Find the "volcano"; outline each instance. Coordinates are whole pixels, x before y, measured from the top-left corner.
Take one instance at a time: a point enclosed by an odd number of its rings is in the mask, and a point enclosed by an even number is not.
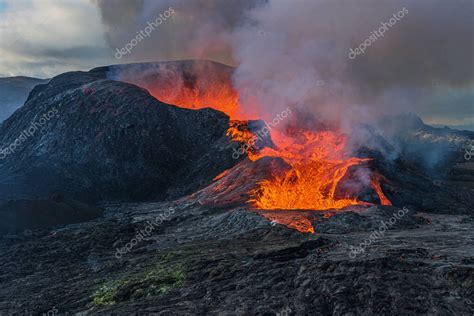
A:
[[[385,205],[392,205],[383,192],[380,181],[381,177],[369,174],[370,182],[355,184],[353,180],[351,190],[343,190],[343,182],[356,167],[361,168],[373,159],[367,158],[350,157],[347,148],[347,138],[334,127],[316,120],[305,125],[316,125],[318,129],[302,128],[297,120],[298,116],[291,118],[292,109],[288,108],[275,118],[272,122],[265,124],[260,128],[249,128],[249,117],[254,117],[254,113],[248,113],[239,105],[243,98],[232,86],[232,69],[222,65],[206,62],[193,62],[175,63],[171,62],[155,65],[135,65],[125,68],[118,66],[109,70],[109,76],[144,87],[157,99],[188,109],[198,109],[209,107],[227,114],[231,119],[227,133],[232,141],[240,143],[241,147],[246,146],[241,155],[245,155],[253,162],[265,157],[270,156],[281,158],[287,167],[281,170],[273,170],[267,178],[256,181],[258,185],[248,193],[250,197],[248,202],[258,209],[274,210],[279,209],[315,209],[319,210],[340,209],[352,205],[368,205],[369,203],[360,200],[355,196],[371,185],[373,190],[378,196],[378,203]],[[286,119],[290,120],[282,128],[270,130],[270,126],[274,126]],[[264,139],[270,142],[266,145],[256,144],[264,133]],[[314,232],[311,225],[303,229]],[[222,174],[228,174],[231,170],[226,170]],[[370,170],[366,167],[366,173],[371,174]]]
[[[474,138],[474,132],[432,128],[412,114],[384,117],[356,128],[366,134],[367,143],[357,143],[339,126],[316,115],[290,106],[270,121],[244,109],[245,97],[233,88],[234,68],[210,61],[180,61],[106,66],[89,71],[64,73],[34,88],[23,106],[0,125],[0,143],[5,157],[0,162],[0,199],[5,202],[0,208],[1,278],[5,286],[0,289],[0,311],[10,313],[46,313],[54,307],[61,313],[124,314],[257,314],[369,314],[461,314],[472,310],[474,263],[472,249],[474,168],[462,156],[464,143]],[[425,151],[439,151],[438,160],[426,161]],[[40,124],[41,116],[52,111],[57,114]],[[379,132],[379,124],[389,128],[393,136]],[[23,133],[31,126],[42,125],[33,133]]]

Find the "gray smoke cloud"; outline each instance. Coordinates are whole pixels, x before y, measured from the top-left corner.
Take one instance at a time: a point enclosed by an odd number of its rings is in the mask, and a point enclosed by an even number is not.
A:
[[[171,6],[176,13],[173,17],[156,28],[147,40],[141,42],[130,55],[125,58],[126,61],[156,61],[186,59],[211,59],[229,64],[233,64],[231,45],[231,35],[233,30],[242,19],[245,11],[260,1],[238,0],[219,1],[207,0],[196,0],[192,1],[180,0],[118,0],[113,2],[105,0],[94,0],[100,10],[103,22],[106,27],[106,38],[112,49],[123,47],[131,38],[135,37],[137,31],[144,28],[148,22],[152,21]]]
[[[298,1],[270,0],[266,1],[246,0],[215,1],[209,0],[183,1],[114,1],[112,6],[109,1],[95,0],[100,10],[107,32],[107,39],[112,49],[123,46],[148,22],[172,5],[176,12],[175,16],[161,25],[149,39],[139,44],[125,61],[149,61],[191,58],[198,59],[210,59],[238,66],[234,79],[234,85],[246,98],[242,101],[247,110],[263,118],[271,118],[290,105],[307,112],[318,113],[326,118],[339,121],[343,125],[354,125],[354,120],[368,121],[377,115],[409,111],[417,113],[430,123],[455,124],[468,124],[474,121],[473,104],[474,8],[471,0],[444,1],[440,0],[377,0],[339,1],[317,0]],[[405,9],[407,13],[367,46],[364,53],[353,59],[349,58],[350,49],[355,49],[398,12]]]
[[[356,117],[364,121],[378,113],[382,114],[413,111],[428,117],[433,96],[449,91],[466,97],[472,96],[473,70],[473,28],[474,24],[472,2],[466,1],[391,1],[364,0],[354,1],[298,1],[292,2],[276,0],[250,11],[248,16],[252,23],[240,27],[235,33],[234,51],[239,67],[234,81],[239,90],[251,90],[256,97],[254,101],[246,104],[249,110],[264,104],[261,115],[274,115],[290,104],[305,110],[315,110],[332,119],[344,120],[349,118],[352,126]],[[384,36],[375,39],[365,51],[354,59],[349,58],[350,49],[358,47],[377,29],[405,7],[407,13],[385,32]],[[452,104],[441,115],[451,111],[464,118],[473,119],[472,97],[470,104]],[[256,36],[259,30],[262,36]]]

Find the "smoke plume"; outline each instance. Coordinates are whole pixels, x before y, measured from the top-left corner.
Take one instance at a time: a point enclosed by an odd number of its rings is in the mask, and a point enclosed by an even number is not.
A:
[[[156,61],[186,59],[210,59],[230,64],[233,63],[230,44],[232,31],[243,18],[243,13],[255,3],[255,1],[241,0],[216,1],[210,0],[197,0],[193,1],[177,0],[116,0],[111,6],[110,1],[102,0],[94,0],[100,10],[103,22],[106,28],[106,38],[112,49],[120,48],[136,36],[136,32],[145,27],[147,23],[156,19],[162,13],[171,6],[176,13],[170,20],[163,23],[156,29],[146,41],[142,41],[125,60],[130,61]]]
[[[272,1],[249,12],[248,18],[251,22],[239,27],[234,33],[234,54],[239,65],[235,79],[235,86],[256,96],[255,102],[250,102],[246,105],[252,109],[263,104],[262,115],[273,115],[290,104],[305,110],[320,112],[332,119],[341,119],[359,117],[364,121],[375,113],[383,114],[407,111],[414,111],[423,114],[429,112],[428,97],[454,88],[458,93],[466,93],[473,82],[473,48],[472,33],[474,20],[472,3],[465,1],[456,1],[448,3],[441,1],[381,1],[373,0],[351,1]],[[356,48],[385,22],[404,9],[408,12],[385,32],[384,36],[377,39],[354,59],[349,58],[350,49]],[[458,105],[458,111],[472,118],[472,104]]]
[[[96,0],[107,29],[107,39],[113,49],[121,47],[150,21],[171,6],[176,12],[175,16],[161,25],[149,39],[140,43],[126,61],[151,61],[185,59],[209,59],[237,66],[233,84],[245,98],[241,100],[246,111],[268,120],[290,105],[303,112],[314,113],[345,126],[353,126],[356,121],[366,122],[378,115],[405,112],[416,112],[431,123],[462,124],[474,121],[473,106],[473,91],[474,47],[473,43],[474,13],[472,2],[468,0],[443,1],[439,0],[388,0],[330,1],[326,0],[288,1],[281,0],[177,1],[115,1],[112,7],[108,1]],[[374,37],[374,32],[390,21],[402,10],[407,12],[383,32],[383,36]],[[350,52],[366,41],[371,43],[355,58],[350,58]]]

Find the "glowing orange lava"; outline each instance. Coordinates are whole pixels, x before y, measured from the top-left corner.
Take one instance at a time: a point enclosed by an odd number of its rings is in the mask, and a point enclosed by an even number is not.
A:
[[[277,146],[277,149],[264,148],[258,155],[250,155],[251,160],[255,160],[265,156],[274,156],[282,158],[291,166],[290,170],[281,176],[277,176],[259,183],[259,187],[253,192],[254,197],[251,201],[258,209],[314,209],[318,210],[339,209],[351,205],[359,205],[364,203],[348,196],[341,196],[337,194],[338,185],[351,166],[359,165],[371,159],[347,157],[345,152],[347,139],[344,135],[328,131],[315,132],[303,131],[299,136],[290,137],[277,133],[272,134],[273,139]]]
[[[372,186],[376,192],[379,198],[381,205],[387,205],[392,206],[392,204],[390,200],[386,197],[382,190],[380,182],[383,177],[377,173],[374,173],[373,178],[372,176],[371,182]]]
[[[184,86],[180,89],[176,89],[174,86],[161,83],[161,86],[154,89],[149,89],[151,94],[156,98],[161,101],[184,108],[192,109],[196,110],[208,107],[221,111],[230,116],[231,120],[237,118],[239,114],[238,95],[233,88],[226,84],[222,83],[214,83],[212,89],[203,88],[196,85],[188,87]]]
[[[347,136],[336,131],[287,130],[283,132],[271,129],[271,138],[276,146],[272,148],[266,147],[259,151],[253,146],[255,139],[255,134],[248,129],[247,122],[237,120],[251,117],[241,113],[237,94],[233,88],[227,84],[214,82],[211,87],[201,87],[197,84],[182,86],[179,90],[171,84],[161,84],[155,89],[149,89],[151,94],[161,101],[185,108],[196,109],[210,107],[223,112],[230,116],[229,128],[226,135],[240,143],[249,145],[247,153],[249,159],[255,161],[265,156],[272,156],[281,158],[290,166],[289,170],[279,174],[275,174],[270,178],[259,182],[257,188],[249,192],[252,197],[249,201],[253,206],[261,211],[263,217],[303,232],[315,233],[311,223],[311,219],[303,210],[320,210],[339,209],[352,205],[369,205],[370,203],[360,201],[348,192],[344,192],[341,183],[351,167],[363,164],[371,160],[370,158],[362,158],[350,157],[347,152]],[[381,205],[393,205],[384,194],[380,184],[381,176],[373,176],[370,181],[374,191],[378,194]],[[227,175],[228,169],[213,179],[216,181]],[[300,213],[291,212],[291,210],[300,210]]]
[[[313,216],[308,212],[296,212],[291,210],[287,211],[263,211],[258,211],[258,215],[259,214],[264,217],[273,223],[277,223],[299,231],[305,233],[315,233],[315,230],[311,222]]]
[[[231,120],[229,123],[229,128],[225,134],[233,140],[238,142],[242,144],[248,144],[249,149],[248,150],[249,154],[255,153],[255,149],[253,145],[254,145],[257,138],[248,127],[247,121]]]

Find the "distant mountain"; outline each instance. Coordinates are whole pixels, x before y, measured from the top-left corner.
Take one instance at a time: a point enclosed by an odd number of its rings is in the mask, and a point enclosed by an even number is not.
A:
[[[428,169],[433,170],[445,167],[449,169],[454,162],[460,162],[464,161],[464,149],[465,144],[474,138],[474,132],[466,130],[459,130],[446,127],[441,128],[428,125],[424,123],[420,117],[413,113],[407,113],[394,116],[388,115],[384,117],[377,123],[379,130],[383,131],[383,136],[395,147],[398,154],[404,157],[404,159],[418,164]]]
[[[0,123],[10,116],[14,111],[24,104],[30,92],[36,85],[46,83],[50,80],[48,79],[41,79],[29,77],[19,76],[14,77],[6,77],[0,78]]]
[[[456,125],[450,125],[432,124],[431,126],[439,128],[448,128],[452,129],[461,130],[474,131],[474,123],[470,124]]]

